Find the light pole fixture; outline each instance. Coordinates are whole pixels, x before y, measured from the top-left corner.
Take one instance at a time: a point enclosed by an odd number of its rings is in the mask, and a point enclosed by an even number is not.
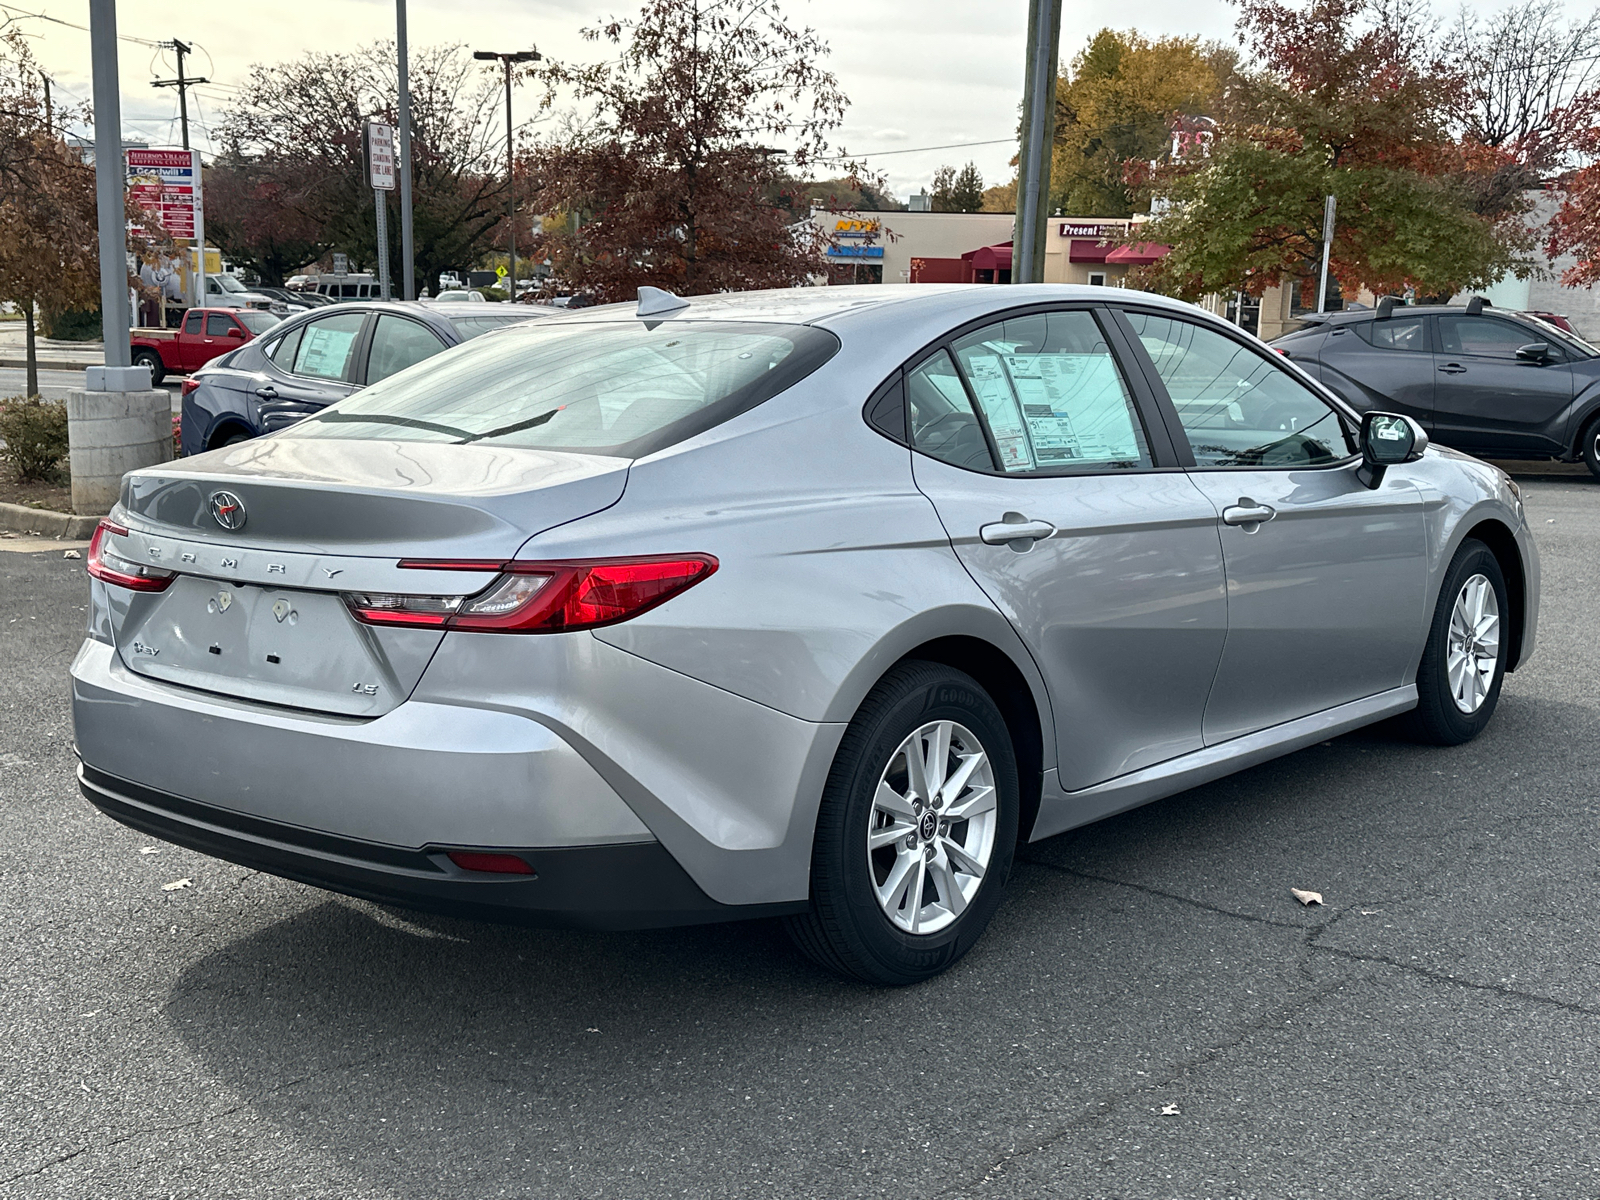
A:
[[[508,172],[508,212],[509,286],[508,297],[511,302],[516,301],[515,202],[514,157],[514,128],[512,118],[512,68],[514,64],[541,60],[541,55],[533,50],[506,52],[475,51],[473,57],[478,60],[498,60],[504,64],[506,92],[507,162]]]

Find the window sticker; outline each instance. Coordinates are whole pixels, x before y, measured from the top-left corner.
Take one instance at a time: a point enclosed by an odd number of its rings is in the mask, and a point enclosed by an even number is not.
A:
[[[357,330],[335,328],[314,324],[307,328],[300,348],[297,370],[301,373],[327,378],[342,378]]]
[[[1003,362],[1015,385],[1036,458],[1041,466],[1069,465],[1079,461],[1100,462],[1140,459],[1136,432],[1114,362],[1105,354],[1060,353],[1041,355],[1007,355]]]
[[[1037,464],[1027,426],[1023,420],[1018,398],[1001,356],[996,354],[965,355],[970,383],[986,416],[998,450],[1003,470],[1015,472],[1035,469]]]

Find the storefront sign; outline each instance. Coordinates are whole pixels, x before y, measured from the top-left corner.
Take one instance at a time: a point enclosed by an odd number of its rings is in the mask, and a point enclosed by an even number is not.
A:
[[[176,240],[187,241],[195,238],[196,212],[200,205],[200,164],[198,151],[131,149],[126,150],[127,188],[134,201],[155,216],[165,231]]]
[[[1059,236],[1063,238],[1091,238],[1120,237],[1128,227],[1129,223],[1124,221],[1111,222],[1063,222],[1059,228]]]
[[[883,246],[871,245],[850,244],[831,247],[827,250],[827,258],[883,259],[884,255]]]

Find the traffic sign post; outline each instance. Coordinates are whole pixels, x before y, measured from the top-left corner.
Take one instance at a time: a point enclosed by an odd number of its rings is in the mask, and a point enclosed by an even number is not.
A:
[[[395,132],[394,126],[369,121],[364,130],[364,151],[369,181],[374,193],[376,234],[380,296],[384,299],[390,299],[386,193],[396,187]]]

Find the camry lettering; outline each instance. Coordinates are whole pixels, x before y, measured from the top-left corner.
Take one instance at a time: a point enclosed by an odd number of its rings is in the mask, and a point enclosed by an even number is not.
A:
[[[197,558],[193,553],[183,552],[180,556],[181,561],[185,563],[197,563]]]
[[[238,559],[225,557],[221,561],[221,567],[225,569],[234,569],[238,567]]]
[[[282,564],[268,564],[267,569],[269,573],[286,574],[286,567]]]

